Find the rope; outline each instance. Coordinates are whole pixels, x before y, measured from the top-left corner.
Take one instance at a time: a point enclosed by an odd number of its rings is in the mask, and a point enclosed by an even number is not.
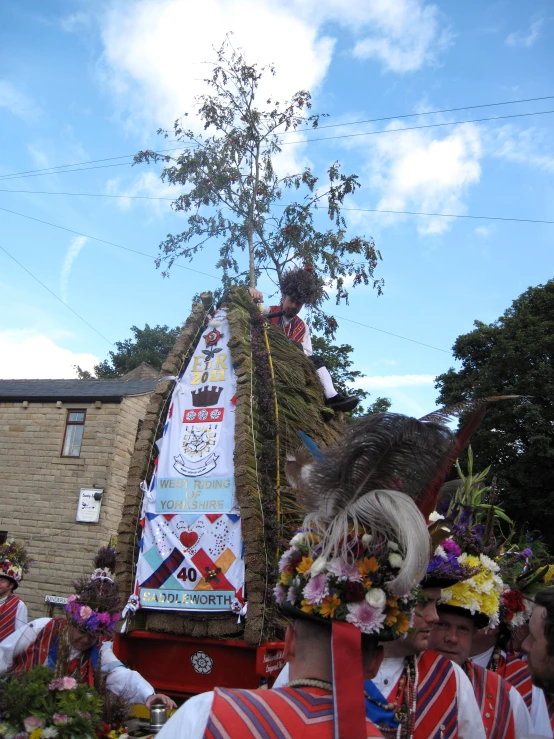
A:
[[[276,447],[276,494],[277,522],[280,534],[281,536],[281,494],[280,471],[280,447],[279,424],[279,412],[274,370],[272,356],[267,331],[267,327],[264,320],[262,324],[270,371],[272,382],[274,404],[276,435],[275,445]],[[279,547],[277,547],[277,558],[279,555]],[[260,312],[262,311],[261,305],[258,305]]]

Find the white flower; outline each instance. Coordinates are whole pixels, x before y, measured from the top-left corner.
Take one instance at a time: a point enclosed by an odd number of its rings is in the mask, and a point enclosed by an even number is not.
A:
[[[290,545],[296,547],[303,544],[304,543],[306,538],[304,533],[303,532],[299,532],[290,540]]]
[[[402,558],[399,554],[395,553],[391,553],[389,556],[389,562],[392,568],[398,569],[401,568],[404,562]]]
[[[388,548],[393,551],[398,551],[399,549],[399,548],[398,544],[392,541],[388,541],[387,544]]]
[[[490,571],[494,573],[499,572],[499,566],[490,558],[484,554],[480,554],[480,561],[483,566]]]
[[[440,556],[443,560],[447,560],[447,556],[446,552],[443,547],[439,545],[435,550],[435,556]]]
[[[367,603],[377,609],[382,610],[386,603],[386,596],[385,592],[381,589],[377,588],[371,588],[366,594],[365,599]]]
[[[452,600],[453,596],[453,592],[451,588],[445,588],[447,589],[442,589],[441,594],[440,603],[447,604]]]
[[[52,739],[58,735],[58,733],[55,727],[48,727],[42,730],[42,738],[45,739]]]
[[[311,567],[309,571],[310,577],[314,577],[322,572],[327,566],[327,561],[324,556],[319,556],[314,562]]]
[[[439,515],[437,511],[433,511],[429,516],[429,523],[433,523],[439,520],[443,520],[446,518],[442,515],[440,513]]]
[[[373,539],[372,535],[365,533],[362,537],[362,542],[363,546],[367,548],[369,544]]]

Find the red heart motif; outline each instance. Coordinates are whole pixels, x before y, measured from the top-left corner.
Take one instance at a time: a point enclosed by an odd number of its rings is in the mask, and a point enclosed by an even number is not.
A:
[[[191,548],[198,540],[198,534],[195,532],[183,531],[180,535],[180,541],[184,548],[187,549]]]

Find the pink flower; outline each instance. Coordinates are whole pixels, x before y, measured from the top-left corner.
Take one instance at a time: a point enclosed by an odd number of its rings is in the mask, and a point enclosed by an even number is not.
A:
[[[329,589],[327,581],[327,574],[320,574],[311,579],[304,589],[304,598],[312,604],[316,605],[320,605],[323,600],[329,593]]]
[[[52,717],[54,724],[62,724],[67,723],[69,722],[69,718],[66,714],[62,713],[54,713]]]
[[[442,547],[446,552],[454,554],[457,557],[461,555],[461,551],[459,547],[454,540],[450,539],[444,540],[441,544]]]
[[[370,605],[365,602],[348,604],[348,613],[345,620],[358,628],[364,633],[370,634],[379,632],[385,620],[385,615],[381,610]]]
[[[275,587],[273,591],[275,599],[278,603],[282,603],[286,600],[287,591],[282,584],[278,583]]]
[[[44,727],[44,720],[36,716],[30,716],[23,721],[24,727],[26,732],[30,733],[36,729]]]
[[[73,602],[77,599],[77,595],[75,594],[71,594],[67,599],[67,604],[69,604]]]
[[[362,582],[362,576],[359,570],[355,564],[348,563],[341,559],[333,559],[328,564],[327,569],[328,573],[336,576],[340,581],[358,582]]]
[[[92,609],[88,606],[82,606],[80,609],[79,614],[80,618],[85,620],[89,618],[92,614]]]
[[[102,612],[97,614],[98,622],[104,626],[109,626],[112,620],[109,613],[105,612]]]
[[[61,689],[66,690],[72,690],[76,689],[77,685],[77,681],[74,678],[70,677],[63,677],[62,680],[62,684]]]

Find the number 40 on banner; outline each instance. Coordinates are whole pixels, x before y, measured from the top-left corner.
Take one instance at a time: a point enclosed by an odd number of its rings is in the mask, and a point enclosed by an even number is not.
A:
[[[187,569],[186,567],[181,569],[179,573],[177,574],[177,578],[185,581],[196,582],[198,574],[195,568],[191,567]]]

